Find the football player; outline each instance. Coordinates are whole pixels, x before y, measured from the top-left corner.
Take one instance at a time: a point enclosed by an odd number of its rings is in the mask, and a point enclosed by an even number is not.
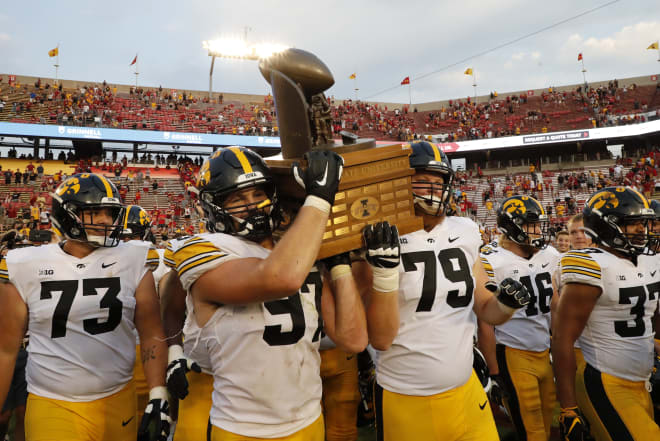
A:
[[[214,376],[214,388],[208,440],[214,441],[274,438],[291,441],[322,441],[324,437],[323,419],[321,415],[321,390],[319,345],[322,330],[343,350],[353,353],[362,351],[367,343],[365,316],[347,255],[339,256],[328,261],[330,283],[325,283],[315,263],[343,167],[343,159],[333,151],[313,151],[306,153],[307,166],[304,170],[297,164],[293,165],[294,176],[307,193],[305,201],[288,229],[276,244],[272,236],[282,217],[277,194],[268,167],[256,153],[241,147],[220,148],[201,166],[198,183],[200,201],[211,232],[182,241],[173,254],[177,272],[183,287],[191,297],[192,307],[188,312],[201,331],[193,345],[203,345],[209,354]]]
[[[151,221],[147,212],[141,207],[137,205],[127,205],[125,209],[121,238],[124,242],[134,240],[147,242],[150,246],[147,256],[147,266],[152,271],[157,292],[158,292],[158,282],[160,278],[156,274],[156,270],[159,266],[160,257],[158,251],[153,244],[155,239],[151,231]],[[139,337],[136,333],[136,355],[134,369],[134,381],[137,397],[138,420],[142,418],[142,413],[148,401],[149,390],[140,357],[141,351]]]
[[[29,356],[27,365],[28,397],[26,417],[26,438],[32,440],[127,440],[144,439],[165,441],[169,430],[168,402],[165,385],[166,349],[153,277],[146,265],[148,246],[135,242],[120,242],[123,210],[116,187],[102,176],[94,174],[77,174],[64,181],[53,194],[52,224],[65,239],[62,243],[10,251],[0,266],[0,306],[4,319],[0,327],[0,401],[4,400],[16,355],[26,328],[30,330]],[[141,355],[149,389],[149,400],[139,430],[137,425],[135,388],[132,381],[136,328],[143,342]]]
[[[172,239],[167,245],[163,259],[170,271],[162,278],[160,293],[164,325],[169,344],[168,387],[172,392],[172,396],[179,398],[177,419],[174,434],[174,441],[181,441],[205,439],[208,427],[209,415],[212,407],[213,373],[210,359],[205,345],[199,342],[200,328],[190,313],[184,313],[192,310],[192,298],[186,294],[177,276],[174,260],[174,251],[180,244],[178,239]],[[189,376],[185,374],[191,370],[196,373]],[[182,242],[191,237],[182,237]]]
[[[654,325],[655,337],[654,342],[655,352],[653,373],[650,380],[652,391],[652,399],[654,407],[655,420],[660,426],[660,303],[658,310],[657,308],[654,317]],[[657,253],[660,251],[660,201],[656,200],[651,200],[648,205],[654,210],[655,216],[651,229],[652,237],[651,247],[652,251],[656,253],[656,259],[660,260],[660,254]]]
[[[491,282],[486,289],[488,278],[478,255],[482,242],[478,226],[468,218],[445,216],[453,186],[453,172],[445,155],[435,144],[424,141],[411,144],[410,166],[415,169],[412,186],[416,214],[423,218],[424,229],[400,237],[401,264],[388,277],[399,285],[399,292],[379,281],[380,294],[370,296],[380,303],[378,309],[367,307],[370,344],[378,350],[375,394],[378,440],[499,440],[498,435],[485,391],[473,370],[473,337],[475,333],[474,313],[489,324],[500,324],[509,319],[515,310],[524,307],[530,299],[527,289],[517,281],[507,278],[500,287]]]
[[[523,284],[531,295],[531,300],[526,308],[517,310],[510,321],[494,327],[494,333],[481,329],[480,345],[490,351],[489,358],[498,361],[496,366],[490,365],[490,375],[497,375],[497,383],[504,388],[506,398],[504,403],[515,427],[519,439],[531,441],[545,441],[549,438],[556,397],[553,373],[550,362],[550,316],[554,290],[552,274],[557,266],[559,253],[547,244],[546,233],[548,225],[548,218],[541,204],[532,197],[517,195],[504,199],[497,213],[497,225],[502,234],[497,247],[486,247],[481,254],[481,260],[489,277],[498,283],[507,278],[513,278]],[[486,343],[483,338],[490,338],[491,344]],[[494,336],[496,345],[492,342]]]
[[[587,431],[583,412],[591,427],[591,433],[598,441],[641,440],[660,439],[660,429],[654,421],[651,399],[645,383],[650,376],[653,365],[653,331],[650,320],[657,307],[660,293],[660,273],[656,259],[643,254],[649,253],[649,228],[655,214],[642,194],[628,187],[608,187],[594,193],[587,202],[583,212],[585,230],[600,247],[567,252],[561,259],[561,292],[553,325],[552,353],[560,406],[560,429],[563,439],[576,440],[585,439]],[[579,337],[586,367],[576,381],[576,365],[573,343]]]

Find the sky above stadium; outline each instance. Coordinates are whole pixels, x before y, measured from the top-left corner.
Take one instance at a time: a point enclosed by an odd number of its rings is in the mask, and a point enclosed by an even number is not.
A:
[[[436,0],[380,1],[328,0],[179,1],[161,0],[97,2],[70,0],[60,2],[6,2],[0,12],[0,72],[54,78],[53,60],[47,53],[59,44],[59,77],[73,80],[135,84],[134,68],[128,65],[138,53],[139,85],[187,90],[208,90],[210,59],[200,42],[219,37],[243,37],[246,26],[249,43],[275,42],[311,51],[327,64],[335,76],[335,84],[327,93],[338,98],[354,98],[357,86],[359,99],[394,102],[409,102],[409,88],[399,84],[408,75],[413,103],[473,96],[472,77],[463,74],[468,67],[475,71],[478,95],[579,83],[583,82],[578,53],[583,53],[587,82],[655,74],[660,71],[657,51],[645,49],[660,38],[660,0],[555,0],[549,3],[530,0]],[[269,90],[254,61],[218,59],[214,66],[213,91],[266,94]],[[348,79],[355,72],[356,81]]]

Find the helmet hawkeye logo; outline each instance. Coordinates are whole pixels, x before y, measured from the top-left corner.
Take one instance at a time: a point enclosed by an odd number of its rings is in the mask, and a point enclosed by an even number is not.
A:
[[[503,210],[508,213],[513,214],[521,215],[526,212],[525,203],[518,199],[512,199],[508,201],[503,205]]]
[[[77,194],[80,189],[80,184],[78,178],[71,178],[66,181],[56,190],[56,195],[61,196],[65,194],[65,193],[70,194]]]
[[[210,181],[210,164],[207,160],[202,166],[199,172],[198,182],[197,185],[199,186],[203,186],[209,183]]]
[[[600,210],[601,208],[610,209],[616,208],[619,204],[618,199],[614,193],[607,191],[603,191],[593,196],[588,205],[594,209]]]

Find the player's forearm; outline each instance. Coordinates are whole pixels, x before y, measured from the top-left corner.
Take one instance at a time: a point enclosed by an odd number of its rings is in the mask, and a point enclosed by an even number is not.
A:
[[[0,372],[3,374],[0,374],[0,403],[5,403],[6,398],[10,388],[16,363],[17,353],[5,352],[0,352]]]
[[[141,358],[148,387],[150,389],[157,386],[165,386],[165,377],[167,365],[167,345],[162,339],[162,333],[160,338],[156,335],[151,336],[141,341]]]
[[[298,213],[293,223],[274,248],[271,254],[264,261],[261,268],[267,280],[280,280],[287,283],[287,288],[292,291],[297,291],[305,280],[316,260],[320,247],[322,236],[325,230],[328,214],[315,207],[303,206]]]
[[[552,339],[551,346],[553,361],[553,369],[556,381],[557,396],[561,407],[566,408],[576,406],[575,386],[576,364],[575,354],[573,349],[574,339],[569,338],[567,334],[559,329]]]
[[[161,315],[165,334],[168,346],[175,345],[182,345],[183,340],[182,335],[182,331],[185,320],[186,302],[185,304],[186,293],[183,289],[177,275],[174,271],[170,271],[169,273],[165,274],[160,282],[161,288],[160,296],[161,302]]]
[[[510,319],[513,314],[514,310],[505,307],[503,308],[497,298],[491,295],[481,306],[481,307],[475,310],[478,318],[490,325],[499,325],[504,323]]]
[[[495,328],[479,319],[478,328],[478,342],[477,346],[484,356],[487,363],[490,375],[499,375],[499,369],[496,354],[496,342],[494,330]]]
[[[399,319],[398,290],[386,293],[383,293],[373,290],[370,296],[370,300],[367,309],[367,322],[369,341],[372,346],[378,350],[388,350],[399,331]]]
[[[346,277],[342,277],[333,282],[334,286],[335,312],[335,343],[345,351],[353,353],[358,353],[364,350],[368,343],[368,338],[366,326],[366,319],[363,305],[356,286],[355,281],[351,275]]]

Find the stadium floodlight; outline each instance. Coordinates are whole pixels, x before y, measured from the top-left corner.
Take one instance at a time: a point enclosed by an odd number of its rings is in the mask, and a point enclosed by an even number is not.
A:
[[[215,57],[252,60],[258,60],[269,57],[284,50],[288,49],[288,46],[272,43],[248,44],[245,38],[225,38],[205,41],[202,42],[203,48],[207,50],[210,57],[212,57],[209,81],[209,99],[212,99],[212,79]]]
[[[202,42],[203,48],[208,51],[209,56],[228,58],[235,58],[253,60],[257,60],[271,56],[276,53],[286,50],[289,46],[271,43],[264,43],[249,45],[244,39],[236,38],[227,38],[205,41]]]

